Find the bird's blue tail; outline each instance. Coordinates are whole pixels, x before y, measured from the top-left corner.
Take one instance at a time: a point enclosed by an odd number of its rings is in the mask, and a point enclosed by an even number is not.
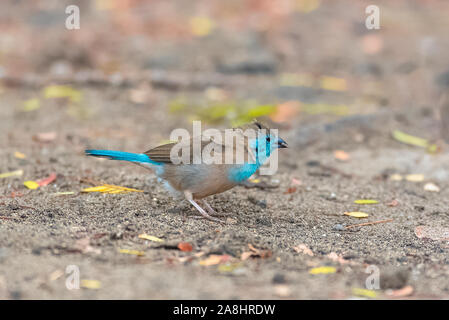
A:
[[[85,154],[91,156],[108,158],[109,159],[116,160],[120,160],[140,163],[144,163],[159,164],[159,163],[152,160],[146,155],[145,154],[131,153],[119,151],[105,150],[95,150],[89,149],[91,150],[85,150]]]

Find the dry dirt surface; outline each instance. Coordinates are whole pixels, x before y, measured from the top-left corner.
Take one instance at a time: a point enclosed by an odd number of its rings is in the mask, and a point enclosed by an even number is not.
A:
[[[58,8],[26,10],[6,1],[0,7],[28,15],[31,20],[12,18],[6,33],[0,36],[5,52],[0,63],[0,174],[23,169],[22,175],[0,178],[0,299],[327,299],[374,298],[449,299],[449,148],[445,142],[445,114],[439,110],[442,93],[449,87],[448,3],[441,1],[380,1],[383,14],[381,31],[369,33],[364,26],[366,3],[323,1],[312,13],[264,14],[266,7],[258,8],[275,27],[259,32],[239,23],[239,10],[232,11],[234,22],[246,32],[235,32],[230,21],[219,15],[220,1],[210,1],[209,9],[218,14],[214,33],[208,36],[184,40],[181,27],[172,32],[182,38],[177,40],[159,20],[144,27],[137,23],[111,41],[104,12],[97,21],[96,11],[80,0],[90,18],[75,36],[53,26],[58,23]],[[204,120],[205,126],[224,128],[234,123],[235,106],[256,100],[256,105],[276,105],[278,113],[264,116],[290,145],[279,152],[279,168],[274,176],[254,176],[250,183],[211,197],[209,203],[224,216],[225,224],[194,218],[196,211],[186,203],[173,201],[153,173],[132,164],[86,157],[82,151],[89,147],[142,153],[168,139],[173,128],[191,129],[191,120]],[[392,138],[394,129],[424,138],[437,145],[435,149],[404,144]],[[144,191],[123,194],[83,193],[82,189],[108,183]],[[54,83],[69,85],[68,98],[52,98],[45,88]],[[309,86],[291,73],[312,75],[331,82],[330,86]],[[56,180],[36,189],[28,189],[23,183],[48,177],[55,172]],[[230,113],[220,117],[207,106],[218,101],[229,104]],[[149,32],[149,42],[131,35],[151,26],[161,29],[161,37]],[[169,16],[173,24],[178,20],[160,1],[153,5]],[[380,287],[367,291],[366,282],[373,283],[377,273]],[[375,199],[379,203],[367,205],[353,203],[359,199]],[[344,212],[367,212],[367,218],[354,218]],[[120,24],[124,19],[117,8],[112,23]],[[35,37],[41,38],[23,49],[19,44]],[[192,251],[180,251],[179,243],[190,243]],[[75,282],[78,269],[81,288],[69,290]],[[143,233],[161,239],[157,241],[140,238]],[[102,72],[85,71],[101,65]],[[137,8],[145,5],[135,0]]]

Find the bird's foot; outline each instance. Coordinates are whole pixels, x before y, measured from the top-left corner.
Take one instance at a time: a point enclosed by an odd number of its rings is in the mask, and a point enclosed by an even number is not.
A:
[[[198,211],[201,215],[202,216],[195,216],[195,218],[202,218],[207,219],[211,221],[223,223],[225,223],[226,222],[222,220],[215,217],[213,217],[209,214],[193,200],[188,200]]]
[[[219,217],[228,217],[229,215],[230,214],[224,213],[219,213],[214,210],[209,204],[205,199],[201,200],[210,216]]]

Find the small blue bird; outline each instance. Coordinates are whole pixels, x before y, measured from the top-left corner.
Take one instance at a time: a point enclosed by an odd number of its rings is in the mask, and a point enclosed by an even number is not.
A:
[[[204,150],[208,148],[210,156],[221,161],[209,162],[205,161],[201,162],[195,161],[198,152],[195,153],[193,138],[186,142],[172,143],[159,146],[143,153],[132,153],[108,150],[85,150],[86,155],[117,160],[129,161],[153,170],[168,191],[176,198],[180,199],[185,198],[195,207],[204,218],[214,221],[223,222],[219,219],[211,216],[217,214],[204,199],[205,197],[223,192],[232,188],[250,177],[264,164],[275,149],[280,148],[287,148],[287,143],[282,139],[271,133],[268,127],[255,120],[251,123],[232,130],[237,136],[243,138],[232,142],[232,146],[227,142],[223,143],[209,136],[200,136],[200,157],[204,154]],[[187,150],[188,161],[178,162],[179,158],[174,157],[175,147],[182,151]],[[244,160],[240,162],[235,161],[240,157],[236,154],[244,152]],[[256,134],[252,136],[244,134],[247,129],[253,130]],[[203,202],[206,211],[198,204]],[[229,152],[231,152],[231,163],[229,163]],[[187,149],[181,148],[187,145]],[[228,151],[228,158],[225,157]]]

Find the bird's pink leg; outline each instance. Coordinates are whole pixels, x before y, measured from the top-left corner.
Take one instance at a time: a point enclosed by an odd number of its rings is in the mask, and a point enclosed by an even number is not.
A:
[[[211,216],[215,216],[224,217],[228,216],[228,214],[222,213],[217,213],[209,204],[205,199],[204,199],[199,200],[203,203],[206,208],[206,209]]]
[[[217,218],[215,218],[211,216],[199,205],[194,201],[191,193],[187,191],[184,192],[186,198],[199,212],[202,216],[203,217],[206,219],[217,222],[223,222],[223,221]]]
[[[217,213],[208,203],[206,200],[203,199],[201,200],[210,214],[212,214],[216,215]]]

